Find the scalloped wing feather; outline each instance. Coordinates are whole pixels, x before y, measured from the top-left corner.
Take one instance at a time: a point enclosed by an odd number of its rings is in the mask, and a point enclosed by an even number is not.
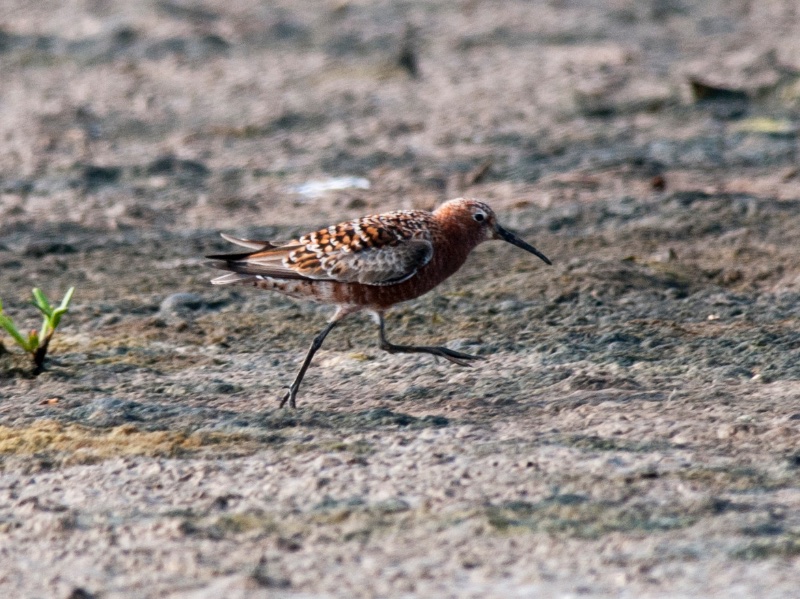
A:
[[[290,252],[285,261],[286,265],[309,278],[361,283],[371,285],[386,285],[399,283],[411,277],[433,257],[433,246],[431,239],[429,212],[401,211],[380,215],[367,217],[343,223],[305,235],[298,240],[301,247]]]
[[[402,211],[366,217],[313,232],[279,247],[264,243],[259,250],[250,253],[210,257],[219,261],[217,267],[246,275],[293,279],[329,280],[343,282],[356,282],[368,285],[392,285],[407,280],[432,259],[433,253],[430,213],[418,211]],[[259,242],[248,240],[235,240],[246,247]]]

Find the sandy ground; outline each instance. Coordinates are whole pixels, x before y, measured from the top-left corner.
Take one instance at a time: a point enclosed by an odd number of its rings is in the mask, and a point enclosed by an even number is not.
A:
[[[0,366],[0,595],[31,598],[494,597],[796,597],[800,582],[800,14],[795,0],[450,2],[59,1],[5,2],[0,22],[0,291],[6,312],[28,327],[37,326],[28,293],[36,285],[55,298],[75,284],[76,296],[39,377],[7,336]],[[461,271],[429,295],[394,310],[389,335],[400,343],[441,343],[488,358],[469,370],[425,356],[388,355],[378,350],[376,328],[367,318],[353,317],[332,333],[305,379],[297,411],[277,411],[277,401],[330,310],[248,290],[211,288],[202,255],[230,249],[217,233],[281,239],[355,216],[398,208],[428,208],[459,194],[486,199],[502,220],[554,260],[553,268],[504,243],[480,246]],[[363,177],[371,187],[303,194],[301,185],[334,177]]]

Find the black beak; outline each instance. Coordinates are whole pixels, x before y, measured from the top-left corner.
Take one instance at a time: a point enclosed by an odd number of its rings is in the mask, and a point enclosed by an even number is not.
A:
[[[514,234],[496,224],[495,229],[496,237],[512,244],[537,256],[547,264],[552,266],[552,262],[543,254],[534,247],[518,237]]]

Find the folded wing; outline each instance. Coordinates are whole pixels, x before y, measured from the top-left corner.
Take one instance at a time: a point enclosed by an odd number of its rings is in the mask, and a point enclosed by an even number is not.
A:
[[[426,224],[415,212],[398,212],[359,219],[317,231],[290,242],[277,246],[272,242],[245,240],[224,236],[227,240],[257,251],[236,254],[209,256],[214,262],[210,265],[244,276],[239,278],[226,275],[212,281],[218,284],[239,282],[251,276],[287,279],[323,280],[343,282],[354,282],[370,285],[393,285],[409,279],[433,257],[433,245]]]

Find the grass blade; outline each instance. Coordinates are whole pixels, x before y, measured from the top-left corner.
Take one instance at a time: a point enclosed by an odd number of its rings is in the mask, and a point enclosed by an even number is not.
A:
[[[53,309],[46,298],[42,291],[35,287],[32,291],[34,298],[34,305],[44,314],[49,317],[52,317]]]
[[[55,328],[51,326],[51,318],[44,316],[41,328],[38,334],[38,339],[41,340],[51,336]]]
[[[68,307],[74,293],[75,288],[74,286],[69,288],[57,310],[62,310],[62,313],[66,311]]]
[[[50,323],[52,330],[55,330],[59,325],[62,315],[68,311],[68,307],[72,297],[75,288],[71,287],[67,292],[58,308],[55,309],[52,314],[50,319]]]
[[[17,329],[10,317],[0,313],[0,324],[17,343],[26,351],[31,351],[27,341]]]

